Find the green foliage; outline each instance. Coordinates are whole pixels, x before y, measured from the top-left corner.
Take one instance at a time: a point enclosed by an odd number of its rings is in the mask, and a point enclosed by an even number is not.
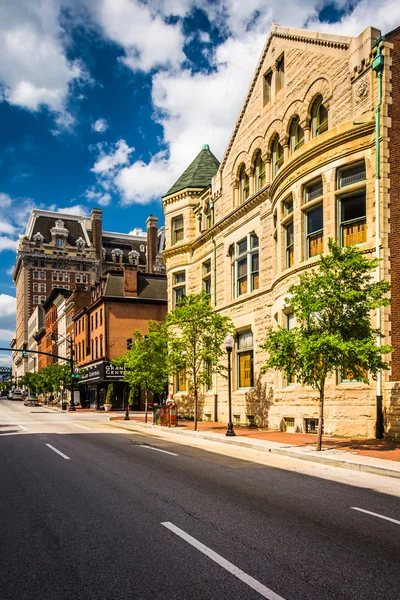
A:
[[[212,373],[219,373],[225,370],[225,360],[222,362],[222,357],[226,358],[226,353],[222,346],[225,336],[234,330],[232,319],[215,312],[209,303],[209,295],[203,290],[200,294],[184,296],[173,311],[167,315],[166,322],[168,333],[168,352],[169,366],[171,373],[175,374],[180,370],[184,370],[187,378],[189,389],[194,395],[195,407],[195,429],[197,422],[197,402],[199,387],[204,384],[211,385]]]
[[[114,364],[125,367],[124,380],[128,382],[131,388],[130,401],[133,404],[135,394],[142,390],[149,391],[155,394],[161,395],[168,381],[167,334],[165,324],[153,321],[149,321],[147,337],[137,330],[133,332],[131,348],[121,357],[113,361]]]
[[[379,371],[390,368],[381,356],[391,352],[392,348],[387,345],[378,346],[377,337],[382,333],[371,326],[371,312],[378,307],[387,306],[390,302],[386,295],[390,288],[388,281],[375,282],[372,273],[378,265],[377,259],[369,260],[355,247],[341,248],[334,240],[329,240],[330,254],[321,256],[317,268],[303,273],[298,284],[289,287],[289,297],[284,301],[296,318],[296,327],[290,330],[280,328],[276,331],[269,329],[263,347],[269,355],[264,371],[269,368],[284,370],[287,376],[295,376],[297,380],[320,391],[320,403],[323,408],[324,390],[327,376],[338,371],[349,373],[353,379],[368,383],[367,372],[375,380]]]
[[[20,385],[25,385],[31,392],[36,394],[51,393],[59,391],[61,382],[64,381],[64,387],[70,390],[71,370],[69,364],[52,364],[34,373],[29,373],[19,378]]]
[[[109,383],[111,384],[108,384],[106,397],[105,404],[112,404],[114,399],[114,387],[113,383]]]

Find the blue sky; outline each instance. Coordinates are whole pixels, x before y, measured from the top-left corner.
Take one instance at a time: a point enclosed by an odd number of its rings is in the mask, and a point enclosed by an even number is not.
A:
[[[35,207],[88,214],[93,206],[102,206],[105,229],[126,232],[136,227],[145,228],[146,217],[151,213],[163,220],[160,198],[207,142],[217,157],[221,158],[270,27],[270,22],[355,36],[372,23],[386,32],[400,24],[400,9],[398,3],[388,0],[377,3],[370,0],[325,2],[312,0],[160,0],[15,0],[0,3],[0,275],[0,346],[8,345],[14,325],[14,289],[10,274],[15,258],[15,242],[24,229],[30,210]],[[6,364],[9,358],[0,354],[0,364]]]

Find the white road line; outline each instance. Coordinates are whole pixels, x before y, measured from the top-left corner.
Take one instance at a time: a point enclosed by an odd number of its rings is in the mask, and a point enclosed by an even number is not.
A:
[[[27,431],[27,428],[21,425],[19,425],[19,426],[22,430]]]
[[[397,520],[380,514],[356,507],[349,507],[353,510],[355,510],[364,513],[380,518],[394,523],[400,525],[400,520]]]
[[[51,445],[46,443],[45,445],[51,449],[62,457],[67,460],[70,460],[70,458],[57,449]]]
[[[74,423],[71,424],[81,428],[89,430],[91,430],[91,428],[78,424]]]
[[[237,567],[209,548],[170,522],[163,522],[161,524],[193,546],[229,572],[235,576],[268,600],[284,600],[283,598]]]
[[[140,445],[140,447],[149,449],[160,452],[168,454],[173,456],[177,456],[179,455],[165,450],[163,450],[155,447],[144,445]]]

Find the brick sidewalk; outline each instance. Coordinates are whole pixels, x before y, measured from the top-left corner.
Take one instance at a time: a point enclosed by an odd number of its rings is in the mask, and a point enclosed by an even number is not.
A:
[[[323,448],[333,449],[350,452],[358,455],[400,462],[400,442],[388,440],[383,440],[356,438],[340,438],[323,436]],[[261,429],[256,427],[241,427],[239,426],[234,428],[236,435],[251,439],[271,441],[282,445],[295,446],[315,446],[317,436],[312,434],[301,434],[281,432],[274,430]],[[214,422],[198,422],[198,430],[200,431],[216,433],[221,435],[225,435],[227,425]],[[180,420],[178,426],[182,429],[193,430],[193,421],[188,421]],[[131,413],[131,420],[144,423],[144,415],[138,415]],[[122,415],[117,415],[114,413],[110,415],[112,421],[125,419]],[[152,413],[148,414],[148,424],[153,422]]]

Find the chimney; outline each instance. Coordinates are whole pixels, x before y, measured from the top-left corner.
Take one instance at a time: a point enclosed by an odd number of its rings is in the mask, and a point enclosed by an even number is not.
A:
[[[131,265],[124,265],[124,291],[126,297],[137,297],[138,293],[138,273],[137,268]]]
[[[91,212],[91,221],[92,239],[92,243],[96,253],[96,258],[99,262],[98,276],[102,274],[102,210],[97,208],[93,208]]]
[[[154,216],[150,215],[146,220],[147,232],[147,260],[146,269],[147,273],[153,273],[155,264],[156,257],[158,252],[158,218]]]

